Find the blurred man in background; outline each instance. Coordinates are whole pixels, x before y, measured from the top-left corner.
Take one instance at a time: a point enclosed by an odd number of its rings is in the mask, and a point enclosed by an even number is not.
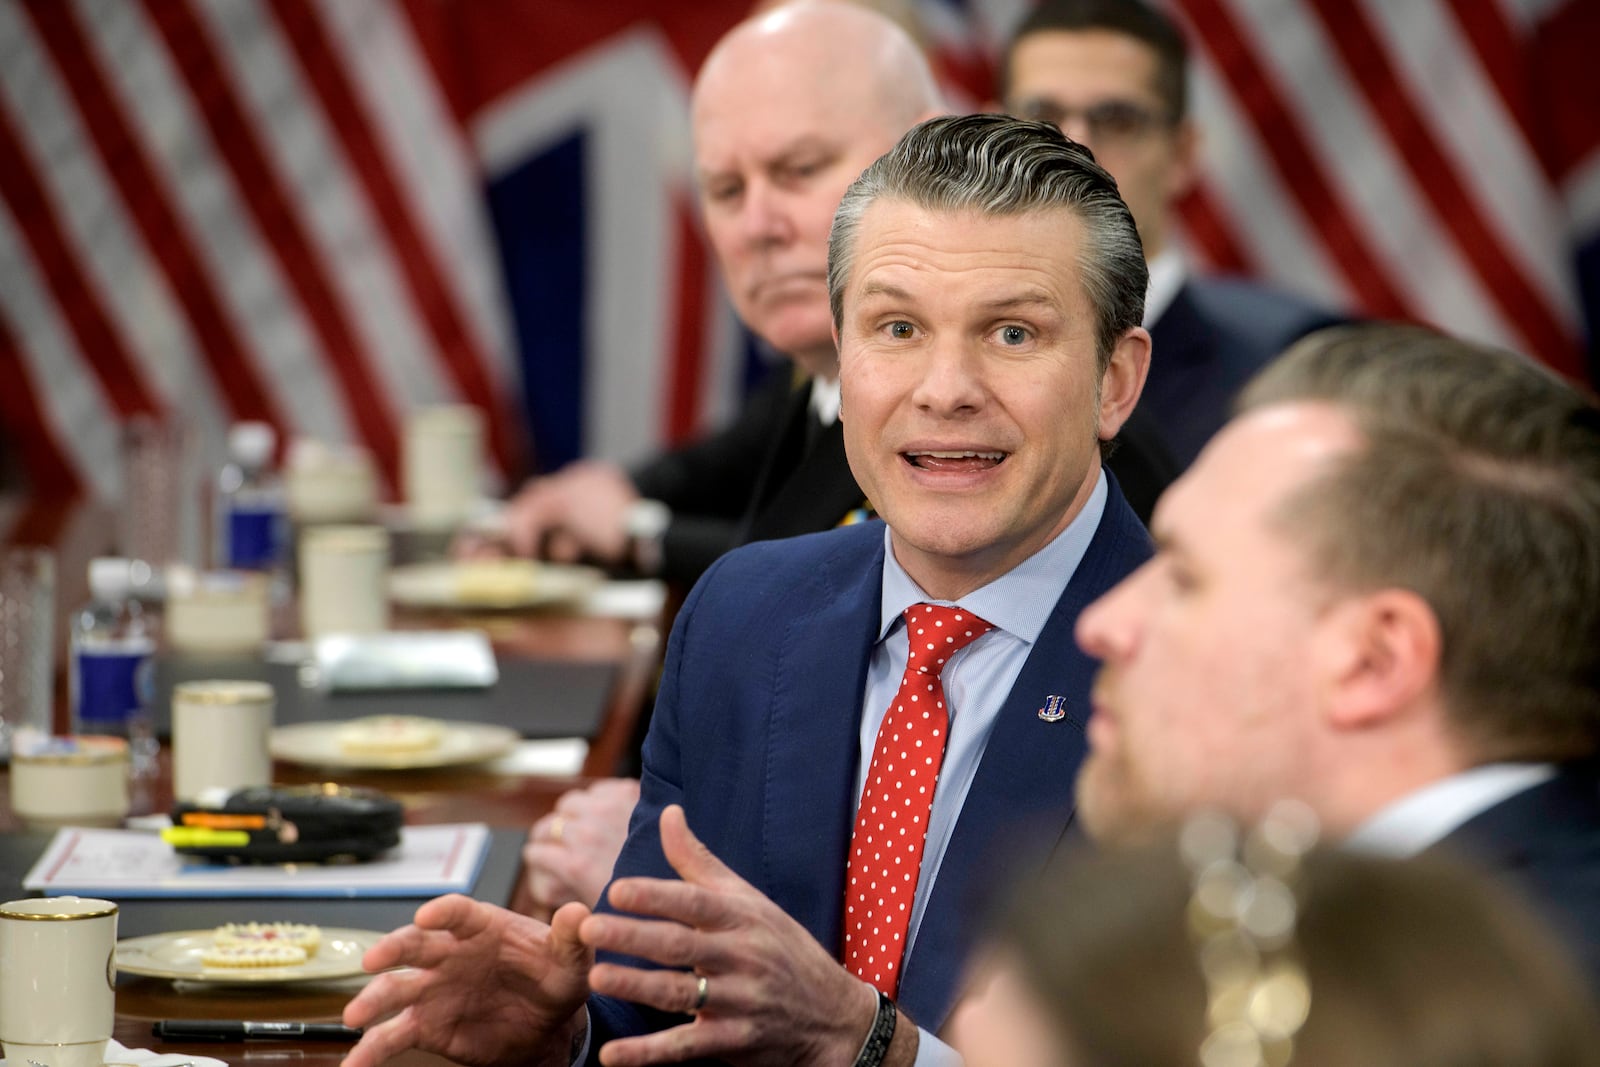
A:
[[[1112,173],[1137,222],[1151,273],[1144,320],[1153,340],[1152,366],[1139,411],[1181,469],[1192,462],[1202,445],[1226,420],[1231,399],[1254,372],[1302,335],[1339,319],[1284,293],[1235,279],[1191,276],[1172,240],[1176,202],[1193,184],[1200,137],[1187,109],[1187,50],[1180,29],[1168,16],[1142,0],[1043,0],[1020,24],[1007,49],[1002,74],[1005,109],[1015,115],[1052,123],[1093,151],[1098,161]]]
[[[696,80],[691,107],[697,192],[706,230],[735,310],[746,325],[795,367],[777,369],[730,426],[692,445],[670,451],[630,470],[605,461],[585,460],[528,483],[510,503],[507,515],[510,544],[520,554],[597,560],[690,585],[715,558],[738,543],[828,529],[865,504],[846,463],[838,419],[838,362],[825,299],[826,244],[833,213],[846,186],[915,122],[940,110],[936,84],[916,44],[891,21],[844,2],[783,7],[736,29],[711,53]]]

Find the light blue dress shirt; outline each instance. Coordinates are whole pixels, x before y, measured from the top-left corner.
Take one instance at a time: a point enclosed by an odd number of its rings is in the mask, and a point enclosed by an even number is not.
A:
[[[1099,471],[1094,488],[1078,516],[1046,546],[1011,571],[960,599],[959,605],[996,627],[951,657],[941,676],[950,717],[945,753],[930,814],[921,869],[908,928],[906,962],[911,958],[922,918],[958,816],[969,791],[999,712],[1037,639],[1083,557],[1101,521],[1108,493],[1106,477]],[[929,597],[895,560],[889,533],[886,528],[880,631],[869,662],[859,737],[860,755],[854,802],[859,805],[880,728],[900,684],[908,658],[908,639],[901,613],[917,603],[955,604]],[[962,1063],[956,1053],[924,1030],[920,1034],[917,1067],[945,1067]]]
[[[1057,537],[1014,569],[961,599],[960,605],[996,627],[951,658],[941,675],[950,715],[946,749],[931,811],[923,859],[908,930],[906,961],[914,950],[917,931],[951,835],[1001,707],[1049,617],[1086,552],[1101,521],[1108,493],[1105,474],[1098,470],[1095,486],[1081,511]],[[860,757],[854,803],[859,806],[878,732],[903,675],[908,657],[908,641],[901,613],[918,602],[953,604],[928,597],[896,561],[886,528],[881,627],[869,663],[860,728]],[[960,1067],[961,1057],[926,1030],[920,1030],[916,1067]],[[590,1047],[588,1034],[574,1063],[582,1063]]]

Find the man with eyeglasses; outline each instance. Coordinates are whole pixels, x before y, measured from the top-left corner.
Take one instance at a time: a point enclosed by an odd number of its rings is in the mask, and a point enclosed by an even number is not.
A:
[[[1186,110],[1187,52],[1181,32],[1169,17],[1141,0],[1042,0],[1021,23],[1008,46],[1003,70],[1005,107],[1011,114],[1057,125],[1070,137],[1088,146],[1114,178],[1136,221],[1151,273],[1144,322],[1153,340],[1151,370],[1139,407],[1179,465],[1187,468],[1208,438],[1225,422],[1231,400],[1250,375],[1296,339],[1340,318],[1289,295],[1240,280],[1191,276],[1169,240],[1175,202],[1193,182],[1199,134]]]

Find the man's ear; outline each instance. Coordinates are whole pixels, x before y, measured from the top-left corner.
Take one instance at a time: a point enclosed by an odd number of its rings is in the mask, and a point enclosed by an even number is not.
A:
[[[1318,650],[1325,691],[1324,706],[1329,725],[1335,730],[1360,730],[1378,727],[1408,711],[1437,688],[1441,663],[1442,635],[1436,614],[1423,598],[1408,590],[1392,588],[1350,598],[1332,608],[1323,622],[1323,638]]]
[[[1110,361],[1102,375],[1098,431],[1101,440],[1108,440],[1116,435],[1135,407],[1143,388],[1150,364],[1151,342],[1149,333],[1143,327],[1135,327],[1124,333],[1115,344]]]

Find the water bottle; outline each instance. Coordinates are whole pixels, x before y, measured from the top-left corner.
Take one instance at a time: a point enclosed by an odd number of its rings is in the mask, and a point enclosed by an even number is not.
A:
[[[156,620],[133,597],[136,561],[117,558],[92,559],[89,566],[90,602],[72,617],[69,682],[72,731],[77,734],[101,734],[121,737],[128,740],[133,775],[146,778],[155,771],[158,746],[151,724]]]
[[[267,422],[242,422],[232,426],[228,436],[229,461],[219,476],[215,555],[216,565],[225,569],[248,570],[276,573],[284,562],[287,529],[286,500],[281,480],[271,465],[277,434]]]

